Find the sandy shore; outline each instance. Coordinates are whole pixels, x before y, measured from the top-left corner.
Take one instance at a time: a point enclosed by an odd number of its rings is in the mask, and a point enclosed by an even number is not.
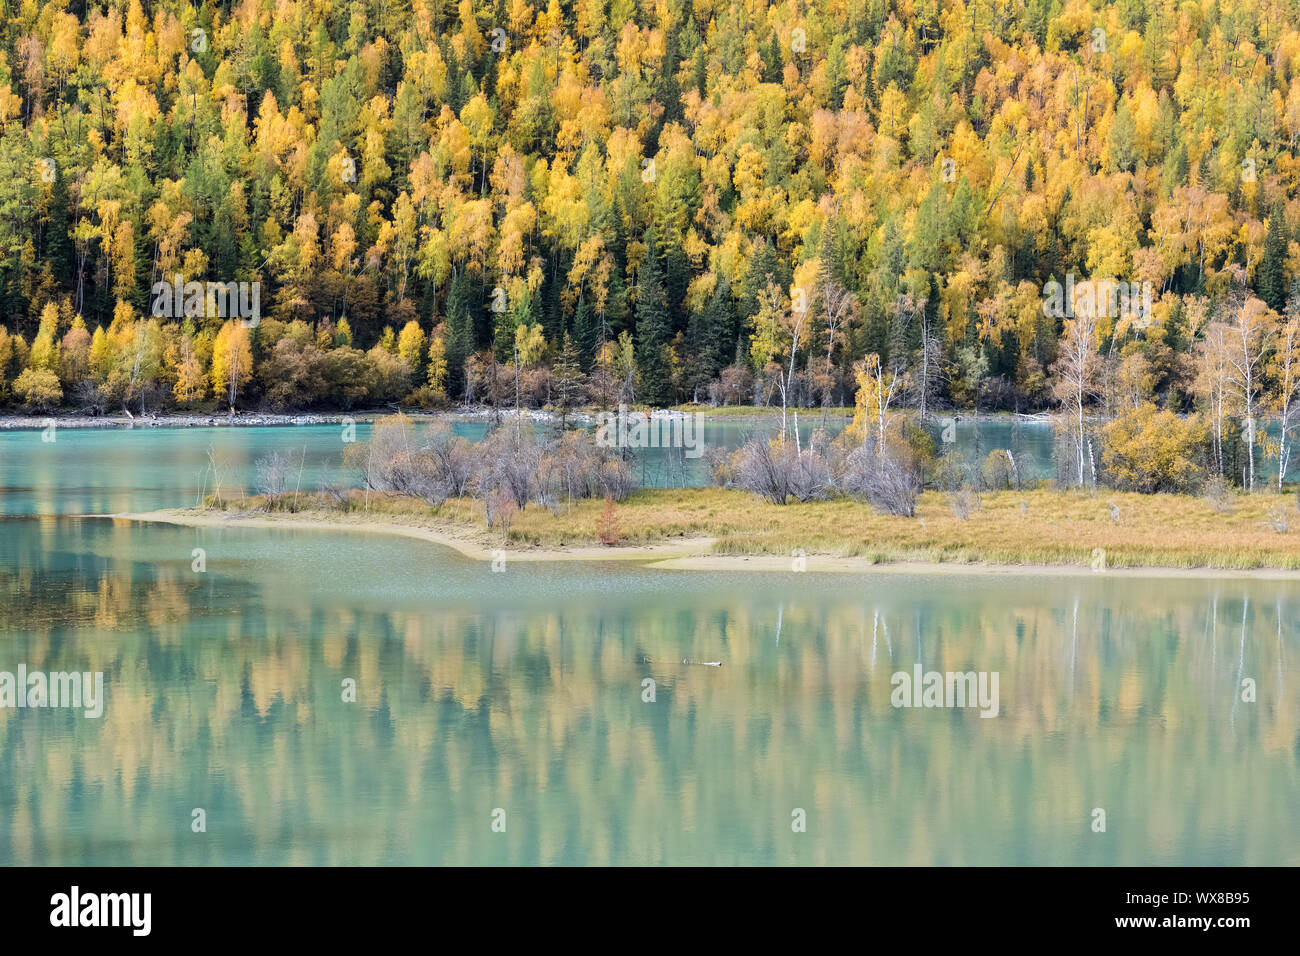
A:
[[[651,563],[664,560],[686,558],[707,552],[712,546],[713,538],[684,538],[671,542],[634,546],[577,545],[561,549],[502,547],[483,540],[484,535],[474,530],[450,526],[435,528],[370,520],[361,515],[340,515],[328,522],[299,516],[264,514],[243,515],[206,512],[189,509],[176,509],[151,512],[90,516],[142,522],[153,522],[196,527],[279,529],[285,530],[348,531],[394,535],[421,540],[451,548],[468,558],[484,561],[492,561],[502,549],[510,560],[543,561],[637,561]]]
[[[150,512],[84,516],[139,522],[152,522],[194,527],[327,531],[348,531],[408,537],[447,547],[472,560],[493,561],[503,551],[508,561],[630,561],[658,569],[686,571],[794,573],[795,558],[775,555],[722,555],[711,553],[715,539],[708,537],[683,538],[651,544],[614,546],[578,545],[562,548],[506,547],[493,546],[480,531],[450,525],[437,528],[370,520],[361,515],[332,515],[329,521],[298,516],[215,513],[185,508]],[[1300,580],[1300,571],[1281,569],[1238,569],[1165,567],[1125,567],[1094,571],[1087,565],[1073,565],[912,562],[874,563],[867,558],[808,554],[803,562],[805,572],[867,574],[1130,577],[1128,578]]]

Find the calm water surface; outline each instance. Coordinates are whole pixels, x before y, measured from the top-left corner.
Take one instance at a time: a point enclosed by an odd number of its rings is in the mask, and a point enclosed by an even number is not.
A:
[[[56,429],[54,442],[42,442],[40,430],[0,431],[0,514],[107,514],[196,505],[211,486],[211,460],[222,470],[223,489],[240,488],[255,491],[255,462],[277,450],[303,465],[292,479],[305,490],[317,490],[322,478],[359,485],[361,479],[341,465],[344,430],[336,424],[297,427]],[[978,425],[962,421],[955,425],[956,448],[968,461],[980,461],[994,448],[1011,448],[1026,478],[1047,477],[1051,472],[1052,437],[1049,427],[1041,423],[982,422]],[[711,484],[710,468],[703,457],[688,458],[679,450],[647,449],[637,452],[630,467],[637,482],[648,487],[704,486]],[[773,434],[772,424],[725,421],[704,422],[702,448],[736,449],[751,438]],[[488,431],[486,421],[453,420],[452,431],[476,442]],[[805,443],[822,423],[819,415],[800,418],[799,429]],[[832,437],[844,428],[845,419],[828,419],[823,425]],[[359,442],[368,439],[370,425],[357,422],[354,435]]]
[[[1300,864],[1300,640],[1300,582],[1134,578],[694,573],[574,563],[508,562],[503,574],[426,543],[340,532],[182,528],[77,516],[190,503],[211,442],[244,468],[274,447],[307,445],[307,468],[337,467],[337,428],[60,433],[52,446],[30,433],[0,435],[0,669],[103,670],[108,703],[98,721],[69,710],[0,709],[0,863],[495,864],[517,863]],[[974,710],[892,708],[890,675],[920,662],[925,670],[999,672],[1001,715],[985,720]],[[206,810],[207,833],[191,832],[193,809]],[[1107,832],[1092,833],[1093,808],[1106,810]],[[806,811],[807,833],[791,832],[794,809]],[[1258,700],[1242,703],[1238,688],[1253,679]],[[495,809],[505,810],[506,833],[491,831]],[[206,552],[206,572],[192,571],[194,548]],[[346,679],[356,680],[356,703],[342,701]],[[655,702],[643,701],[645,679],[655,681]]]

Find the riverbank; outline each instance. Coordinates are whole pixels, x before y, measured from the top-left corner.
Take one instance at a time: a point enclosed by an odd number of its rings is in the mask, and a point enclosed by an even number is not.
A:
[[[534,506],[513,515],[508,532],[485,527],[479,502],[457,498],[436,509],[411,499],[355,492],[345,508],[329,507],[316,495],[300,495],[298,510],[267,510],[261,498],[233,501],[224,510],[179,509],[108,517],[205,527],[349,530],[414,537],[454,549],[471,559],[489,561],[503,552],[508,560],[632,561],[680,570],[875,571],[1053,574],[1114,572],[1158,576],[1205,576],[1300,577],[1300,515],[1292,498],[1270,495],[1236,496],[1225,510],[1194,496],[1081,493],[1046,490],[985,493],[962,519],[949,496],[929,491],[922,496],[914,519],[883,515],[856,501],[826,501],[777,507],[733,489],[641,490],[607,513],[604,501],[579,501],[555,514]]]
[[[495,417],[492,408],[464,407],[436,411],[422,410],[364,409],[333,413],[248,413],[226,414],[165,413],[140,415],[117,414],[100,416],[70,415],[0,415],[0,431],[41,430],[52,424],[61,429],[268,427],[313,426],[371,423],[377,420],[400,414],[418,423],[444,419],[469,420],[486,420]],[[542,410],[524,410],[520,415],[526,420],[544,423],[558,421],[558,417]],[[513,419],[513,410],[500,415]]]
[[[0,431],[42,430],[52,424],[58,429],[204,428],[225,427],[270,427],[342,424],[345,418],[353,422],[368,422],[393,412],[385,410],[334,414],[277,414],[251,413],[232,416],[227,414],[162,414],[130,417],[124,414],[97,416],[71,415],[14,415],[0,416]]]
[[[70,415],[12,415],[0,416],[0,431],[42,430],[52,423],[59,429],[87,429],[263,427],[319,426],[370,423],[399,414],[418,424],[440,420],[485,421],[492,420],[499,413],[489,408],[463,406],[445,410],[394,410],[390,408],[356,410],[336,413],[274,413],[204,414],[170,413],[130,416],[122,414],[98,416]],[[559,416],[545,410],[525,409],[519,413],[523,420],[539,424],[558,424]],[[567,417],[571,425],[595,420],[592,414],[572,413]],[[514,410],[499,412],[501,420],[514,420]]]
[[[347,422],[366,423],[399,414],[418,422],[445,419],[472,420],[491,420],[499,415],[502,420],[514,420],[515,410],[475,406],[461,406],[437,410],[403,409],[399,412],[389,407],[325,413],[307,412],[273,413],[254,412],[226,413],[192,413],[170,412],[131,415],[120,413],[93,416],[73,414],[0,414],[0,431],[41,430],[53,422],[57,428],[81,429],[245,427],[277,427],[335,425]],[[719,407],[685,405],[655,412],[659,415],[700,414],[705,421],[779,423],[782,409],[769,406],[723,406]],[[1049,425],[1056,421],[1052,414],[980,413],[954,411],[940,414],[939,418],[978,423],[1037,423]],[[791,423],[797,414],[802,425],[816,426],[825,421],[841,425],[852,419],[853,408],[806,408],[787,410]],[[542,424],[557,424],[561,418],[558,414],[546,409],[524,409],[519,414],[524,420]],[[591,424],[599,409],[571,411],[566,417],[570,424]]]

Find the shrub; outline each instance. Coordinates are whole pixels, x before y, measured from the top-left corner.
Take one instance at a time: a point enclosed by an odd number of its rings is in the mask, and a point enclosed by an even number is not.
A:
[[[29,408],[35,410],[49,410],[59,403],[63,396],[62,388],[54,372],[44,368],[36,369],[29,368],[24,370],[13,383],[13,392]]]
[[[445,486],[447,497],[463,497],[468,491],[474,474],[475,458],[471,446],[465,438],[454,435],[450,427],[441,423],[432,427],[426,435],[423,447],[433,458],[436,478]]]
[[[472,495],[482,501],[489,526],[508,530],[513,515],[534,502],[555,511],[574,499],[605,497],[619,503],[629,497],[635,485],[629,465],[609,450],[597,448],[591,434],[577,429],[543,441],[533,429],[509,426],[496,429],[477,444],[471,444],[441,423],[420,434],[403,415],[377,422],[368,441],[348,446],[344,461],[359,472],[365,488],[420,498],[437,507],[449,498]]]
[[[1009,457],[1009,452],[1004,449],[996,449],[988,454],[981,468],[981,479],[982,487],[987,490],[1008,490],[1013,487],[1015,477]]]
[[[1157,410],[1154,404],[1147,403],[1121,415],[1103,428],[1103,464],[1115,487],[1145,493],[1168,492],[1182,493],[1195,490],[1205,478],[1201,463],[1208,430],[1198,416],[1183,418],[1168,410]]]
[[[410,363],[404,358],[387,350],[381,345],[376,345],[364,354],[368,374],[366,378],[368,399],[373,402],[388,403],[395,402],[410,392],[412,374]]]
[[[280,507],[287,488],[293,462],[289,455],[276,451],[271,454],[257,460],[255,464],[256,474],[256,487],[259,494],[265,495],[268,511]]]
[[[326,355],[308,338],[301,334],[290,333],[280,338],[263,358],[259,370],[259,376],[264,388],[264,404],[271,409],[300,408],[313,406],[325,398]],[[305,330],[305,323],[295,322],[292,326],[301,326]]]
[[[824,458],[812,449],[798,451],[792,441],[770,440],[751,440],[734,455],[732,467],[737,487],[757,494],[769,503],[783,505],[793,498],[799,502],[826,498],[832,487],[829,469]]]
[[[442,388],[428,385],[423,385],[409,393],[401,402],[404,407],[427,409],[446,404],[446,394]]]
[[[916,504],[922,485],[922,475],[917,463],[899,443],[887,443],[884,453],[877,453],[875,444],[868,443],[854,450],[848,457],[840,482],[840,488],[844,493],[869,503],[878,510],[890,514],[908,517],[914,517]]]
[[[484,438],[475,449],[479,464],[474,484],[479,494],[486,497],[489,492],[499,491],[508,495],[517,509],[524,510],[538,488],[536,481],[540,464],[538,447],[531,438],[525,439],[520,431],[510,427],[497,429]]]
[[[623,501],[630,495],[633,488],[633,481],[630,470],[626,462],[620,459],[610,459],[602,462],[599,468],[599,492],[617,502]]]
[[[340,345],[323,353],[320,363],[323,380],[323,394],[328,394],[333,402],[346,410],[370,397],[373,367],[366,361],[366,353],[346,345]]]
[[[345,462],[360,470],[365,488],[418,497],[433,505],[440,505],[447,497],[447,487],[439,480],[437,463],[433,455],[421,448],[409,422],[403,415],[380,421],[373,425],[369,442],[350,445],[345,452]]]
[[[1227,484],[1222,475],[1215,475],[1205,483],[1205,498],[1219,514],[1232,514],[1232,491]]]
[[[734,485],[736,476],[733,466],[733,456],[719,448],[711,447],[705,451],[703,458],[709,467],[712,480],[715,486],[724,487],[730,487]],[[1297,496],[1297,508],[1300,509],[1300,492]]]
[[[942,491],[953,492],[968,484],[969,475],[967,465],[958,452],[952,451],[937,459],[932,472],[934,486]]]
[[[968,487],[963,487],[953,494],[951,500],[951,507],[955,516],[961,520],[968,520],[971,512],[980,510],[981,500],[979,493]]]
[[[811,449],[806,449],[801,452],[796,452],[789,464],[790,470],[789,488],[791,496],[800,502],[816,500],[824,500],[832,489],[831,477],[826,461],[822,455]]]
[[[607,546],[616,545],[620,539],[617,515],[614,501],[612,497],[605,497],[605,507],[600,517],[598,533],[600,541]]]

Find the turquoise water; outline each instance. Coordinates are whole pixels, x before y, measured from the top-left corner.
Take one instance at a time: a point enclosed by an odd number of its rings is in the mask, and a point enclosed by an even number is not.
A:
[[[709,864],[1300,864],[1300,648],[1296,632],[1300,581],[1175,578],[1157,581],[1102,574],[1057,576],[680,572],[610,565],[507,561],[503,573],[422,541],[341,532],[172,527],[75,516],[189,503],[210,442],[246,468],[271,447],[306,444],[308,467],[334,467],[337,428],[61,433],[51,448],[36,433],[0,434],[0,669],[103,671],[107,696],[102,719],[66,709],[0,709],[0,864]],[[974,709],[892,707],[892,674],[922,670],[997,672],[1000,714],[986,720]],[[1094,809],[1106,811],[1106,832],[1093,832]],[[1256,700],[1240,700],[1244,679],[1255,681]],[[344,701],[344,681],[355,680],[355,702]]]
[[[255,489],[255,461],[277,451],[303,463],[291,482],[314,492],[323,478],[359,485],[361,480],[342,466],[345,430],[338,425],[272,427],[56,429],[53,442],[43,441],[41,430],[0,431],[0,514],[116,514],[197,505],[212,486],[211,461],[220,467],[225,488]],[[1015,425],[993,422],[957,423],[957,449],[968,459],[997,447],[1012,447],[1028,477],[1047,476],[1051,458],[1051,430],[1040,424]],[[634,478],[646,487],[704,486],[712,483],[705,458],[687,458],[680,450],[644,449],[629,464]],[[772,425],[722,421],[704,423],[702,447],[735,450],[750,438],[772,434]],[[452,431],[477,442],[489,427],[482,420],[455,420]],[[820,422],[805,418],[799,424],[805,443]],[[364,441],[369,437],[369,424],[355,425],[355,440]],[[844,420],[829,420],[826,429],[833,436],[844,427]]]

